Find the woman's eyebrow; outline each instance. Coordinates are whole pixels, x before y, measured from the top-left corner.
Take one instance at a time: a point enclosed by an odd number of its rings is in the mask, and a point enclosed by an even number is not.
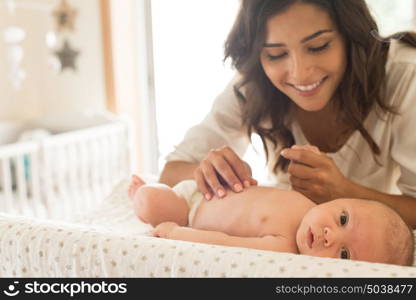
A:
[[[304,43],[321,35],[322,34],[330,32],[333,32],[333,30],[327,29],[323,30],[320,30],[306,37],[301,40],[301,43]],[[262,46],[265,47],[281,47],[286,46],[285,44],[281,43],[266,43]]]

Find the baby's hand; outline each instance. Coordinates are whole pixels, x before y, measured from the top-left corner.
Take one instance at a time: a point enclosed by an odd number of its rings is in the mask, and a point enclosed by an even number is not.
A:
[[[177,228],[179,225],[173,222],[163,222],[156,226],[156,227],[152,233],[152,236],[157,237],[164,238],[168,239],[172,237],[171,235],[175,228]]]

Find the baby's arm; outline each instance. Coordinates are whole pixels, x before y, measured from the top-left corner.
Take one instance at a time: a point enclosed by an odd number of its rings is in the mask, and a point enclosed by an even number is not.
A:
[[[180,240],[203,243],[221,245],[225,246],[240,247],[282,252],[298,253],[297,248],[286,238],[282,236],[277,236],[269,235],[262,237],[244,237],[232,236],[222,232],[216,231],[208,231],[195,229],[187,227],[181,227],[175,223],[171,222],[166,222],[158,225],[155,229],[153,233],[154,236],[164,238],[176,240]]]

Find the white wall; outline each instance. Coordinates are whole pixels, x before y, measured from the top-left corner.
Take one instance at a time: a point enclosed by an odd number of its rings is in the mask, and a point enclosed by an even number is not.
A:
[[[103,111],[105,107],[105,91],[103,67],[101,25],[99,0],[66,0],[71,6],[77,9],[78,14],[75,20],[75,31],[59,33],[56,29],[56,21],[52,15],[60,0],[16,0],[16,9],[14,15],[8,8],[7,4],[12,2],[8,0],[0,0],[0,120],[16,118],[23,119],[29,119],[38,118],[46,114],[66,112],[89,111]],[[19,90],[14,89],[7,77],[8,65],[6,44],[3,38],[4,30],[9,26],[18,26],[25,31],[26,37],[20,44],[24,51],[22,66],[28,76]],[[67,69],[62,72],[51,66],[51,60],[53,52],[60,49],[65,38],[69,40],[72,47],[80,52],[77,61],[77,72]],[[55,47],[49,48],[46,42],[46,35],[49,31],[57,33],[57,39]]]

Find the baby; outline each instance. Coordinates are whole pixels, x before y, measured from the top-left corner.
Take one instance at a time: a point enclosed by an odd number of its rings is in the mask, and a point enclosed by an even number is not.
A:
[[[184,180],[172,188],[162,184],[147,184],[134,174],[129,190],[129,196],[133,201],[136,215],[143,221],[155,227],[153,235],[157,237],[213,244],[302,254],[314,256],[348,259],[402,265],[412,265],[414,244],[412,231],[398,214],[393,209],[382,203],[370,200],[352,199],[338,199],[318,205],[298,192],[291,190],[284,190],[274,187],[252,186],[238,194],[230,190],[224,198],[214,198],[207,202],[198,190],[195,180]]]

